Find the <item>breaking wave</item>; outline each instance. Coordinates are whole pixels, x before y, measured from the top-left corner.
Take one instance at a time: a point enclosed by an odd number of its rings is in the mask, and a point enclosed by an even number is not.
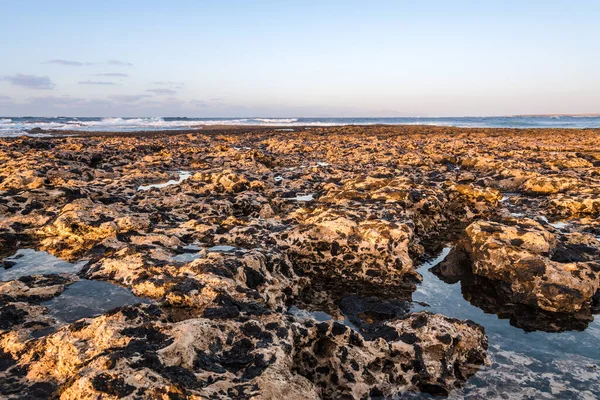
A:
[[[149,117],[145,118],[110,117],[103,118],[81,117],[61,117],[48,118],[40,117],[0,117],[0,136],[18,136],[26,134],[41,134],[31,130],[37,128],[47,131],[58,131],[62,130],[95,132],[104,131],[114,131],[121,132],[171,130],[200,129],[205,126],[228,125],[287,127],[304,126],[309,127],[352,125],[371,125],[375,124],[398,125],[426,125],[468,127],[539,128],[600,128],[600,116],[547,116],[466,117],[407,117],[385,118],[270,118],[266,117],[228,118]]]

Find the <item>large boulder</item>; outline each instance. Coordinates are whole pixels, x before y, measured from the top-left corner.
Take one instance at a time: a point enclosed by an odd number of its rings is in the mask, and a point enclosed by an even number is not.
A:
[[[323,275],[349,281],[358,281],[368,284],[374,284],[382,287],[399,285],[408,280],[420,279],[420,275],[416,272],[409,254],[409,246],[413,239],[413,229],[407,224],[392,222],[381,219],[362,220],[359,214],[345,211],[320,207],[301,216],[302,222],[297,226],[284,232],[279,236],[281,248],[286,251],[296,266],[306,273]]]
[[[437,268],[437,272],[450,280],[458,280],[468,267],[469,273],[502,283],[510,289],[510,298],[512,302],[537,307],[545,311],[569,313],[589,309],[600,286],[600,243],[590,235],[576,234],[558,234],[549,226],[530,219],[508,219],[501,222],[479,221],[470,225],[462,239],[445,261]]]
[[[534,195],[546,195],[566,192],[574,189],[581,185],[581,181],[573,177],[553,175],[541,175],[527,180],[522,187],[522,191],[527,194]]]

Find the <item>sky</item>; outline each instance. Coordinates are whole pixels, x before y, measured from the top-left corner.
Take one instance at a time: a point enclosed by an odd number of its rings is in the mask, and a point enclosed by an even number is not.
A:
[[[600,1],[507,0],[469,1],[437,0],[404,1],[268,0],[90,1],[66,1],[0,0],[0,116],[89,116],[290,117],[467,116],[570,113],[600,113]]]

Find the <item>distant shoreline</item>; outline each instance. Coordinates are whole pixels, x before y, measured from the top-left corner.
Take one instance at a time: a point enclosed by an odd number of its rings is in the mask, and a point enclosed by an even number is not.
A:
[[[593,113],[589,114],[520,114],[512,116],[513,117],[600,117],[600,113]],[[503,116],[506,117],[512,117],[510,116]],[[501,118],[500,115],[499,118]]]
[[[430,117],[314,118],[301,117],[293,118],[209,118],[163,117],[137,118],[129,117],[26,117],[0,118],[0,137],[13,137],[25,134],[56,134],[84,135],[84,132],[92,133],[141,132],[165,132],[172,131],[183,132],[231,128],[236,127],[247,127],[244,129],[302,129],[323,127],[364,126],[418,126],[490,129],[494,128],[527,129],[600,129],[600,114],[556,114],[541,116],[472,117]]]
[[[277,117],[239,116],[216,117],[210,116],[203,117],[191,116],[171,116],[169,115],[161,116],[85,116],[87,115],[62,116],[10,115],[0,115],[0,119],[10,119],[14,118],[19,119],[51,119],[70,118],[93,119],[108,119],[112,118],[135,119],[158,118],[181,119],[199,120],[204,119],[224,120],[233,119],[270,119],[274,120],[297,119],[451,119],[474,118],[505,118],[528,117],[551,117],[556,116],[579,117],[600,117],[600,112],[598,113],[549,113],[517,114],[479,115],[459,115],[443,116],[435,115],[431,116],[417,115],[408,115],[400,116],[396,115],[384,116],[299,116]]]
[[[66,137],[135,137],[139,136],[152,137],[187,135],[196,135],[200,134],[211,136],[223,134],[234,135],[243,135],[254,133],[269,135],[309,131],[321,131],[325,134],[342,130],[360,130],[362,134],[392,135],[437,134],[450,134],[459,133],[486,134],[492,136],[507,134],[520,133],[524,134],[528,133],[537,134],[544,132],[552,134],[562,131],[599,131],[600,128],[560,127],[525,127],[521,128],[505,127],[465,127],[426,125],[391,125],[387,124],[365,125],[348,125],[334,126],[271,126],[249,125],[216,125],[185,129],[146,130],[124,131],[91,131],[69,130],[33,130],[27,134],[44,134],[36,138],[47,139]],[[0,137],[0,139],[7,139],[11,137]]]

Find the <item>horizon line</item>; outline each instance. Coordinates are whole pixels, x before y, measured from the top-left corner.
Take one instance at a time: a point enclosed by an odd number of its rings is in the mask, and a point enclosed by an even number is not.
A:
[[[72,118],[187,118],[210,119],[386,119],[405,118],[432,119],[455,118],[507,118],[530,117],[600,117],[600,113],[535,113],[533,114],[524,114],[470,115],[438,116],[343,116],[303,116],[230,116],[222,117],[214,116],[203,117],[167,115],[159,116],[155,115],[135,116],[97,116],[69,115],[46,116],[34,115],[11,116],[9,115],[0,116],[0,118]]]

